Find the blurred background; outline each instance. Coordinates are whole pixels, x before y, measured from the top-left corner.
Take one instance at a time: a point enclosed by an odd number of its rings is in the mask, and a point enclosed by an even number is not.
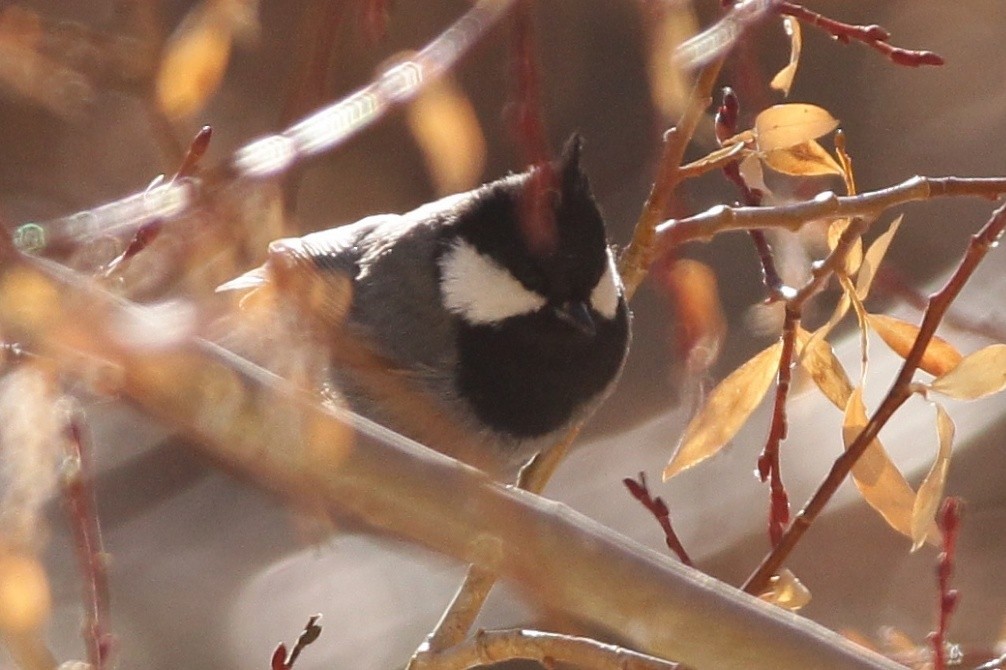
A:
[[[385,32],[366,8],[384,4],[316,1],[28,0],[0,3],[0,210],[7,227],[50,220],[142,190],[160,173],[173,174],[184,149],[201,126],[212,125],[213,137],[202,165],[217,165],[242,145],[368,83],[385,63],[425,44],[471,7],[466,1],[390,2]],[[265,495],[215,469],[169,430],[112,401],[83,394],[94,442],[99,514],[111,560],[112,611],[122,667],[265,667],[277,641],[293,641],[310,614],[321,612],[325,631],[296,667],[390,668],[402,664],[434,624],[464,569],[432,554],[353,532],[322,533]],[[766,552],[767,488],[751,475],[769,423],[763,406],[722,455],[664,485],[658,478],[702,391],[774,340],[774,316],[758,305],[765,295],[755,251],[745,235],[729,235],[679,251],[708,265],[718,280],[724,323],[719,357],[707,371],[683,369],[681,304],[663,281],[647,281],[634,300],[634,344],[622,381],[546,493],[649,546],[664,547],[659,527],[620,482],[645,471],[654,492],[666,498],[678,533],[700,568],[732,584],[740,584]],[[849,23],[882,24],[900,47],[935,50],[948,62],[941,68],[899,68],[860,44],[843,45],[805,26],[803,52],[789,101],[820,104],[842,122],[861,192],[895,184],[913,175],[1001,176],[1006,172],[1006,89],[992,83],[1006,80],[1006,7],[994,0],[974,0],[965,7],[933,0],[878,2],[832,0],[808,6]],[[398,109],[332,151],[307,163],[282,185],[288,216],[242,211],[247,226],[262,224],[223,254],[191,253],[199,223],[187,222],[163,234],[161,264],[137,262],[127,295],[148,302],[177,296],[203,301],[219,281],[260,262],[269,238],[324,228],[381,212],[398,212],[524,167],[507,119],[512,87],[508,72],[508,28],[505,20],[488,34],[421,103]],[[585,137],[584,163],[616,244],[625,245],[650,187],[662,133],[677,115],[671,47],[718,17],[719,1],[543,0],[534,6],[544,119],[553,150],[573,131]],[[923,647],[936,613],[935,551],[928,546],[910,555],[909,541],[890,530],[848,484],[788,563],[814,597],[802,613],[831,627],[897,646],[898,635]],[[970,651],[991,653],[1006,633],[1004,451],[1002,397],[947,406],[959,429],[947,492],[965,498],[966,513],[955,581],[962,598],[950,637]],[[918,323],[918,299],[940,284],[991,210],[989,202],[960,199],[909,205],[870,306]],[[839,412],[798,376],[782,472],[796,508],[809,496],[841,449]],[[779,20],[767,20],[745,36],[720,78],[739,93],[744,129],[760,109],[784,100],[766,84],[788,60],[790,47]],[[960,299],[941,334],[967,354],[1006,334],[1001,254],[992,252]],[[52,503],[47,558],[57,605],[48,640],[59,659],[80,658],[80,584],[62,511]],[[914,398],[881,436],[910,482],[916,486],[937,453],[933,409]],[[206,32],[189,89],[158,90],[156,75],[179,38]],[[738,199],[729,182],[712,173],[683,187],[668,216],[686,214]],[[105,237],[50,252],[77,269],[92,270],[120,252],[126,239]],[[498,590],[479,625],[550,625],[505,589]],[[879,400],[900,363],[878,340],[871,348],[868,406]],[[814,239],[793,236],[774,240],[787,272],[806,273]],[[331,53],[318,80],[304,82],[320,23],[331,27]],[[860,360],[856,332],[847,322],[835,339],[838,356],[853,371]],[[711,123],[704,123],[688,153],[693,160],[716,148]],[[823,322],[838,295],[833,286],[812,304],[807,319]],[[841,188],[840,180],[791,184],[794,195]],[[453,157],[437,147],[455,141]]]

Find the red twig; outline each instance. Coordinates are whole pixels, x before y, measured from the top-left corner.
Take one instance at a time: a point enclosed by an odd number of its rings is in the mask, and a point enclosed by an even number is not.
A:
[[[934,655],[934,670],[945,670],[947,666],[946,649],[946,635],[950,618],[954,611],[958,602],[958,590],[950,588],[950,581],[953,571],[957,538],[961,517],[961,503],[959,499],[951,497],[946,499],[941,507],[937,520],[943,535],[943,548],[938,557],[937,578],[939,593],[939,606],[936,631],[930,634]]]
[[[770,493],[769,533],[772,546],[776,546],[780,542],[785,528],[789,521],[789,502],[788,495],[782,480],[779,450],[781,443],[787,437],[788,427],[786,405],[791,384],[793,362],[795,350],[796,328],[800,321],[801,310],[792,303],[787,303],[782,338],[782,348],[779,361],[772,419],[766,443],[757,462],[758,473],[762,483],[769,479]]]
[[[80,417],[75,414],[68,418],[65,429],[68,458],[76,467],[67,471],[62,481],[63,495],[75,541],[76,554],[83,578],[85,614],[83,634],[90,665],[97,670],[107,667],[114,645],[114,637],[111,632],[110,603],[106,559],[95,504],[91,473],[90,450]]]
[[[789,519],[789,500],[781,475],[779,448],[787,433],[786,405],[791,379],[791,372],[795,346],[796,327],[799,322],[801,310],[797,302],[787,304],[785,325],[782,334],[783,344],[778,370],[773,417],[766,443],[757,463],[758,472],[762,482],[769,481],[770,489],[769,535],[773,546],[777,544]],[[749,234],[757,250],[762,269],[763,279],[772,300],[781,298],[783,293],[783,282],[777,270],[771,248],[763,230],[748,230]],[[737,120],[740,112],[738,99],[730,87],[724,87],[722,101],[715,117],[715,131],[720,144],[737,133]],[[743,206],[761,206],[763,195],[760,190],[750,188],[739,171],[739,161],[734,161],[723,167],[724,175],[739,189]]]
[[[771,300],[780,297],[783,283],[775,264],[771,248],[763,230],[748,230],[756,249],[763,274],[763,281],[769,291]],[[722,93],[722,102],[715,115],[715,133],[720,144],[737,133],[737,123],[740,110],[737,96],[730,87],[724,87]],[[724,166],[723,171],[725,175],[740,191],[742,204],[746,206],[762,206],[763,193],[759,190],[751,188],[744,180],[739,168],[739,161],[733,161]]]
[[[843,44],[858,41],[882,54],[896,64],[911,67],[917,67],[925,65],[938,66],[944,64],[944,59],[934,52],[923,50],[911,50],[893,46],[888,41],[891,37],[890,33],[879,25],[854,25],[835,20],[808,9],[802,5],[784,0],[776,0],[775,11],[781,14],[790,16],[824,31]]]
[[[783,535],[778,545],[769,553],[744,585],[745,592],[758,594],[765,590],[772,575],[776,573],[806,531],[821,512],[844,481],[857,461],[893,415],[912,394],[911,383],[924,353],[944,316],[986,254],[996,243],[1006,229],[1006,203],[997,209],[980,231],[973,236],[965,254],[955,271],[941,290],[931,296],[915,342],[886,396],[863,430],[843,454],[837,459],[823,482]]]
[[[371,41],[375,43],[383,39],[387,32],[387,27],[390,16],[390,0],[362,0],[361,16],[364,32]]]
[[[172,181],[191,176],[195,173],[199,162],[205,154],[209,146],[210,141],[212,137],[212,128],[208,125],[202,127],[194,137],[187,150]]]
[[[320,636],[322,629],[318,622],[322,616],[318,614],[310,617],[302,632],[298,638],[292,650],[288,654],[285,643],[280,643],[274,651],[270,663],[271,670],[291,670],[303,649],[312,643]]]
[[[549,192],[555,188],[556,176],[550,162],[551,157],[542,112],[538,66],[534,51],[535,42],[532,12],[534,0],[519,0],[514,8],[511,44],[511,66],[515,89],[512,110],[513,131],[525,162],[538,168],[533,172],[522,206],[521,226],[524,240],[533,255],[546,256],[556,249],[558,232],[549,204]]]
[[[649,510],[659,523],[665,535],[665,541],[669,549],[675,553],[684,565],[694,566],[690,558],[673,529],[669,515],[669,510],[664,500],[659,496],[655,498],[649,492],[644,472],[639,472],[639,482],[631,478],[624,478],[623,482],[630,494]]]
[[[112,260],[105,269],[104,277],[110,277],[132,258],[150,245],[159,235],[165,222],[161,219],[154,219],[140,226],[122,253]],[[212,128],[208,126],[203,126],[193,139],[180,163],[179,168],[170,181],[174,181],[192,176],[198,168],[198,164],[207,151],[212,135]]]

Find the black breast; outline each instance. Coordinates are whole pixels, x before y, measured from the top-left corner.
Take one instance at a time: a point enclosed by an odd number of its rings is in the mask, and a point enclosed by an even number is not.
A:
[[[498,432],[523,439],[542,436],[567,424],[581,407],[598,396],[617,376],[626,353],[629,334],[628,312],[623,300],[615,318],[611,320],[598,319],[596,335],[590,337],[574,331],[569,326],[558,321],[548,309],[533,314],[509,319],[498,325],[472,326],[462,324],[457,336],[459,360],[457,380],[459,391],[466,398],[481,421]]]

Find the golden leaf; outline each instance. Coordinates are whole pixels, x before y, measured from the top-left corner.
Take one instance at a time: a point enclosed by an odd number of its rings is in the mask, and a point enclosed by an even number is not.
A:
[[[861,267],[863,259],[863,252],[862,237],[857,237],[845,258],[843,265],[843,269],[846,274],[853,277]],[[838,219],[830,222],[827,233],[827,242],[829,250],[833,251],[836,247],[842,234],[851,222],[850,219]]]
[[[944,395],[961,400],[975,400],[998,392],[1006,387],[1006,344],[995,344],[984,348],[963,358],[958,365],[932,382],[929,388]]]
[[[156,94],[159,107],[169,118],[180,119],[188,117],[199,111],[218,88],[228,65],[233,38],[232,26],[220,3],[204,2],[194,7],[169,39],[165,47],[156,82]]]
[[[703,157],[681,167],[681,172],[686,174],[691,173],[700,173],[705,171],[708,167],[729,159],[735,157],[739,158],[741,154],[745,152],[745,148],[744,143],[726,143],[721,147],[711,152]]]
[[[878,439],[874,439],[860,457],[852,469],[854,483],[866,502],[878,512],[893,529],[912,538],[912,513],[916,497],[914,492],[886,452]],[[844,445],[847,450],[860,434],[868,421],[862,397],[862,387],[857,387],[852,393],[846,407],[842,430]]]
[[[716,454],[737,432],[761,401],[776,376],[782,345],[781,341],[768,347],[753,357],[723,380],[710,394],[702,408],[689,424],[673,456],[663,471],[664,481]]]
[[[755,155],[749,155],[740,162],[739,167],[740,172],[745,184],[750,188],[759,190],[766,195],[771,193],[764,180],[764,175],[762,167],[762,162]]]
[[[853,388],[844,368],[834,353],[833,349],[827,341],[821,338],[815,338],[808,332],[798,325],[797,340],[802,347],[799,360],[802,367],[808,372],[815,383],[825,396],[837,407],[844,410],[852,393]]]
[[[0,546],[0,601],[3,605],[0,609],[0,632],[15,636],[20,634],[38,631],[47,620],[51,609],[51,597],[49,585],[44,569],[35,557],[9,552]]]
[[[759,595],[760,599],[793,612],[797,611],[809,603],[811,599],[811,594],[808,588],[788,569],[783,569],[780,573],[771,578],[769,590]]]
[[[914,344],[919,332],[918,327],[896,318],[881,314],[867,314],[868,323],[891,349],[902,358],[906,358]],[[936,377],[946,374],[958,365],[963,357],[952,344],[937,336],[933,336],[927,347],[919,364],[921,369]]]
[[[470,189],[478,183],[485,163],[486,148],[483,133],[473,106],[468,98],[448,76],[434,82],[430,82],[408,107],[407,116],[409,127],[424,155],[428,170],[439,194],[446,194]]]
[[[683,108],[691,89],[691,83],[687,69],[679,60],[668,56],[676,51],[678,47],[698,31],[698,21],[691,3],[664,3],[660,9],[662,15],[653,27],[650,41],[648,65],[648,74],[652,99],[655,107],[667,118],[677,117]]]
[[[942,406],[936,403],[938,444],[938,452],[934,462],[919,488],[913,508],[911,524],[913,545],[912,552],[923,545],[931,534],[935,525],[935,517],[942,499],[949,466],[955,430],[954,422]]]
[[[802,35],[799,21],[792,17],[786,16],[783,21],[783,27],[790,40],[791,50],[788,64],[775,75],[770,83],[771,88],[778,90],[788,97],[797,70],[802,48]]]
[[[704,263],[691,259],[679,259],[668,267],[656,270],[654,277],[666,291],[673,304],[676,315],[676,325],[677,355],[686,360],[686,368],[689,374],[702,374],[717,360],[727,327],[727,323],[719,297],[716,276],[712,269]]]
[[[816,140],[809,140],[789,147],[768,151],[763,156],[763,161],[775,171],[785,174],[799,176],[805,176],[842,175],[842,169],[831,155]]]
[[[814,105],[799,103],[792,103],[772,106],[758,114],[754,126],[759,150],[766,152],[789,147],[823,136],[837,128],[838,122],[827,110]]]
[[[903,219],[903,215],[899,215],[890,225],[886,231],[876,238],[866,251],[856,284],[856,293],[860,300],[866,300],[879,267]]]

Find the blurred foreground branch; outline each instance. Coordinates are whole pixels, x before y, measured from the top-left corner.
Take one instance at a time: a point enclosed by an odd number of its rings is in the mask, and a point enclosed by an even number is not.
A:
[[[623,633],[646,651],[700,668],[789,669],[893,669],[899,666],[809,621],[758,600],[636,544],[557,503],[492,482],[485,474],[424,448],[362,418],[321,406],[313,396],[180,328],[173,331],[143,308],[119,300],[60,266],[19,254],[5,238],[0,249],[0,324],[6,333],[56,361],[67,373],[93,374],[97,365],[119,395],[198,442],[211,457],[286,498],[310,502],[463,561],[483,564],[521,585],[530,600]]]

